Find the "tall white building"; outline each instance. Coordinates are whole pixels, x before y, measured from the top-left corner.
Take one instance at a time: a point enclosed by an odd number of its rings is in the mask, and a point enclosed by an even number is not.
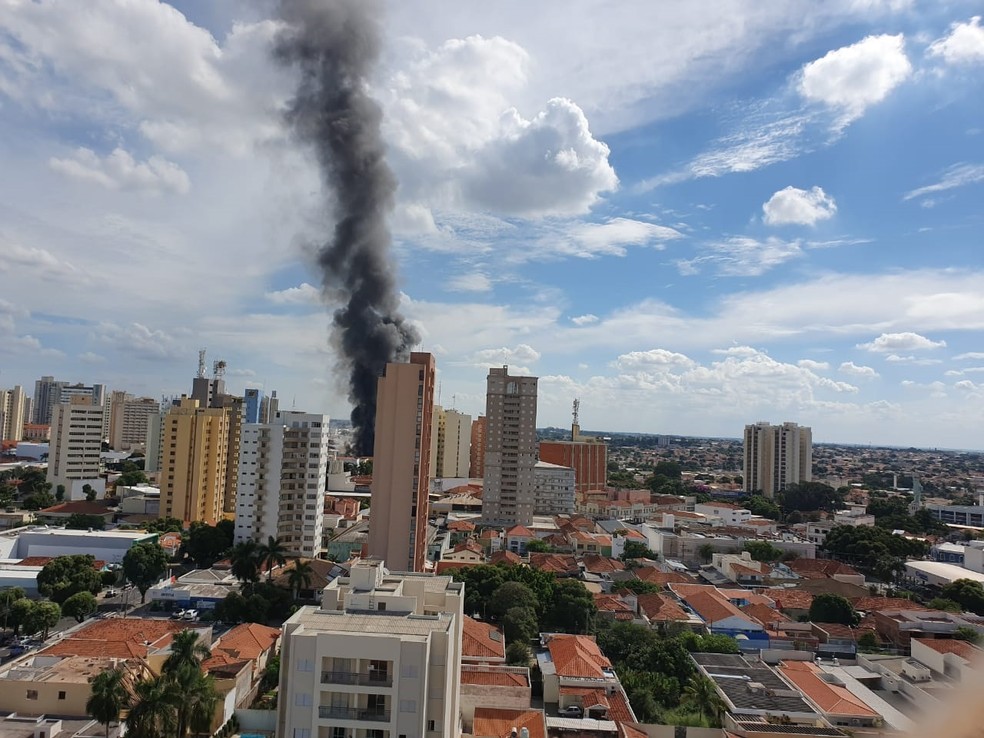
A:
[[[81,383],[71,384],[67,382],[55,380],[53,376],[44,376],[35,382],[35,392],[33,398],[33,422],[40,424],[52,424],[52,415],[54,407],[59,404],[67,404],[75,397],[81,397],[102,408],[106,403],[107,398],[104,385],[100,384],[85,385]]]
[[[482,522],[487,525],[531,525],[534,513],[535,485],[534,469],[537,459],[536,417],[537,401],[537,377],[525,376],[509,376],[508,367],[490,369],[487,379],[486,436]]]
[[[535,492],[534,513],[538,515],[572,515],[575,511],[575,498],[576,494],[575,469],[538,460],[534,468]]]
[[[27,400],[24,390],[20,385],[16,385],[12,389],[0,390],[0,440],[8,440],[19,441],[23,440],[25,408],[27,404]]]
[[[791,485],[812,480],[812,433],[810,428],[791,422],[786,422],[778,426],[772,426],[767,421],[745,426],[744,440],[743,490],[747,492],[759,492],[770,499]]]
[[[454,410],[447,410],[435,404],[433,415],[431,447],[431,478],[462,478],[469,477],[471,432],[471,416]]]
[[[411,574],[390,575],[381,561],[357,562],[349,576],[336,578],[324,589],[321,607],[302,607],[283,624],[277,735],[292,738],[459,738],[459,683],[463,614],[463,585],[446,576]]]
[[[68,404],[59,403],[52,407],[51,430],[47,475],[47,481],[55,486],[64,485],[66,489],[65,500],[78,500],[86,498],[82,487],[88,483],[101,498],[105,492],[105,480],[100,477],[100,457],[102,449],[103,407],[93,403],[92,398],[78,395],[71,398]]]
[[[325,485],[329,461],[329,416],[289,411],[280,411],[271,423],[248,423],[243,425],[240,438],[239,467],[235,511],[235,542],[251,539],[265,541],[270,537],[278,538],[291,553],[314,558],[321,554],[322,544]]]

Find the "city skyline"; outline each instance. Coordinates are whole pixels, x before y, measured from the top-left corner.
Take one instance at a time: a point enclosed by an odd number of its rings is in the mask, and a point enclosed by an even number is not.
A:
[[[984,91],[984,33],[974,3],[843,2],[818,5],[735,3],[725,12],[695,3],[564,8],[565,34],[552,31],[561,5],[509,3],[465,11],[453,4],[382,3],[384,57],[371,91],[384,108],[383,130],[400,187],[392,220],[404,311],[424,337],[418,349],[436,354],[442,404],[476,417],[484,409],[484,380],[490,366],[539,376],[538,426],[569,426],[571,400],[581,397],[584,428],[734,438],[748,422],[788,419],[812,428],[815,442],[980,449],[984,430],[980,216],[975,210],[984,180],[984,138],[977,100]],[[268,58],[274,23],[251,4],[146,3],[127,6],[14,3],[0,21],[0,153],[10,174],[1,184],[0,386],[30,388],[43,375],[154,397],[187,393],[199,346],[228,362],[228,390],[276,389],[282,403],[343,418],[349,409],[328,339],[330,313],[321,302],[305,244],[316,232],[316,173],[277,117],[294,81]]]

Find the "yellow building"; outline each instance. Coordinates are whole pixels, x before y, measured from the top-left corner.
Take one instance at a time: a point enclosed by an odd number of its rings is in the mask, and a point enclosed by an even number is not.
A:
[[[200,408],[197,400],[182,398],[178,406],[170,408],[163,421],[161,436],[161,505],[160,514],[188,522],[199,521],[214,524],[223,518],[228,482],[228,450],[230,434],[230,408]]]

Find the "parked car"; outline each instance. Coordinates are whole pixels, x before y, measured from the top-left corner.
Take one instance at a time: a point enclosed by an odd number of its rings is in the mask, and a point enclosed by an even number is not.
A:
[[[182,616],[182,619],[187,620],[197,620],[199,614],[198,610],[194,609],[185,610]]]
[[[105,591],[104,596],[106,598],[111,598],[117,596],[118,592],[114,589],[109,589]]]
[[[559,717],[575,718],[580,719],[583,715],[583,709],[577,705],[569,705],[568,707],[561,709],[558,713]]]
[[[182,619],[185,613],[185,609],[180,609],[173,612],[171,616],[172,619]]]

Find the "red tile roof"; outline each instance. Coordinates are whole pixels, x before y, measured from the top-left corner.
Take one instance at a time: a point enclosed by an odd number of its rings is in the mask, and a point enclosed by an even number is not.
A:
[[[900,610],[927,610],[928,608],[912,600],[901,598],[896,598],[872,596],[864,597],[852,598],[851,603],[855,610],[866,612],[878,610],[885,610],[889,609]]]
[[[595,604],[598,611],[605,612],[613,614],[616,620],[625,621],[630,621],[635,619],[635,611],[623,600],[619,596],[605,593],[598,593],[593,595]]]
[[[476,529],[476,525],[470,521],[460,520],[450,522],[447,526],[448,530],[462,532],[472,532]]]
[[[517,554],[508,550],[501,551],[498,551],[491,555],[489,560],[491,564],[502,563],[512,565],[522,565],[524,562],[522,558]]]
[[[162,648],[168,645],[174,634],[188,628],[187,624],[171,620],[147,620],[132,618],[110,618],[96,621],[40,652],[46,655],[71,656],[105,656],[119,658],[146,657],[150,647]]]
[[[955,654],[963,658],[968,661],[978,661],[984,654],[984,650],[967,641],[956,639],[941,639],[919,638],[913,638],[911,640],[926,646],[935,651],[942,654]]]
[[[586,711],[590,708],[600,706],[608,710],[607,719],[617,722],[635,722],[635,717],[625,697],[620,690],[616,689],[612,694],[608,694],[605,688],[578,687],[561,685],[558,692],[562,695],[575,696],[580,699],[580,706]]]
[[[66,515],[75,513],[104,516],[113,514],[113,510],[109,509],[108,505],[104,502],[92,502],[83,500],[60,503],[50,507],[40,510],[38,514],[64,514]]]
[[[679,604],[675,599],[667,595],[653,593],[638,596],[637,600],[640,608],[644,615],[652,622],[688,621],[692,618]]]
[[[488,623],[476,620],[466,615],[463,620],[462,635],[462,658],[471,659],[505,660],[505,640],[500,629]]]
[[[509,670],[514,666],[501,669],[484,667],[480,669],[468,664],[462,664],[459,683],[477,686],[530,687],[529,681],[526,674]]]
[[[776,608],[782,610],[809,610],[815,595],[805,591],[791,588],[770,588],[762,591],[762,594],[772,599],[776,604]]]
[[[534,538],[535,534],[526,527],[521,525],[516,525],[506,531],[505,534],[508,537],[515,537]]]
[[[54,560],[55,557],[41,556],[32,556],[21,560],[16,564],[22,566],[27,566],[42,567]],[[95,560],[93,563],[93,568],[97,570],[101,570],[105,567],[106,562],[102,560]]]
[[[561,575],[575,575],[581,571],[576,559],[572,555],[534,552],[530,554],[530,564],[531,568],[537,569]]]
[[[448,561],[437,561],[435,568],[435,574],[443,574],[459,568],[464,568],[478,566],[483,562]]]
[[[509,738],[513,728],[519,730],[525,727],[529,732],[530,738],[547,738],[545,719],[543,710],[476,707],[474,715],[472,734],[477,738]]]
[[[582,563],[586,571],[597,574],[606,573],[610,573],[614,571],[623,571],[625,567],[624,563],[616,559],[606,557],[596,554],[584,554],[582,558]]]
[[[821,677],[819,668],[811,662],[799,661],[782,661],[779,668],[783,675],[788,679],[827,715],[866,717],[879,717],[878,713],[844,687],[826,682]]]
[[[213,652],[220,651],[231,657],[254,661],[264,653],[274,648],[280,636],[280,629],[253,623],[244,623],[233,628],[220,638],[213,648]]]
[[[742,612],[765,626],[769,625],[776,622],[786,622],[790,620],[787,616],[777,610],[760,603],[753,603],[740,608]]]
[[[848,565],[838,561],[823,559],[810,559],[800,558],[787,562],[787,566],[802,577],[807,578],[832,578],[835,574],[848,575],[858,575],[859,571]]]
[[[601,651],[593,637],[581,635],[557,634],[548,641],[548,648],[558,676],[603,678],[606,674],[604,670],[611,669],[611,664]]]
[[[633,570],[633,572],[636,576],[640,580],[663,586],[673,582],[677,583],[696,584],[697,580],[689,574],[678,572],[664,572],[654,567],[640,567]]]

